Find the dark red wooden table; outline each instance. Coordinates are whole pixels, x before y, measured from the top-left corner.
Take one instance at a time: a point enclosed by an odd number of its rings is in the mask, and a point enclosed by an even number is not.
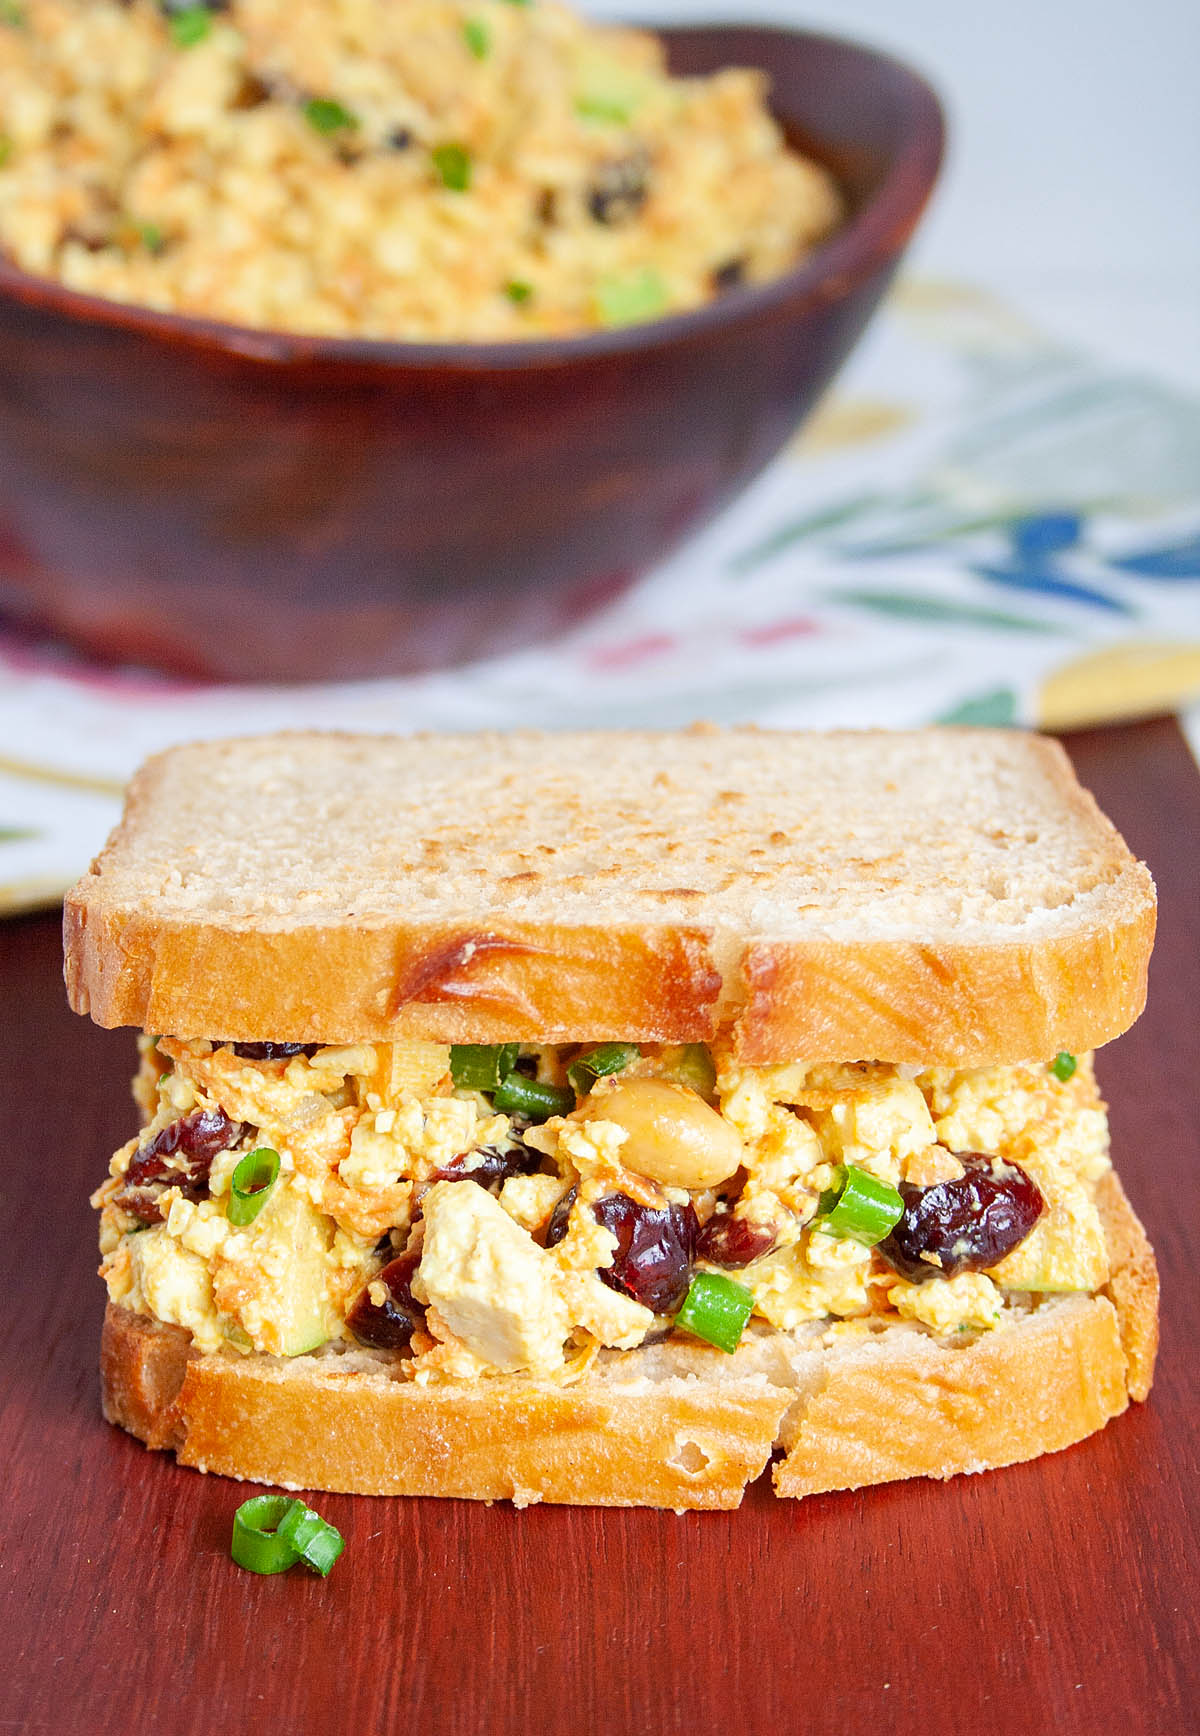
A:
[[[922,1482],[784,1504],[756,1485],[737,1514],[686,1515],[322,1496],[319,1506],[347,1537],[347,1551],[327,1583],[298,1572],[264,1581],[235,1570],[227,1555],[231,1516],[246,1488],[179,1468],[102,1423],[94,1365],[102,1301],[87,1194],[132,1126],[130,1034],[98,1032],[65,1009],[55,916],[0,923],[0,1196],[4,1222],[0,1538],[0,1732],[367,1736],[405,1729],[438,1736],[603,1732],[608,1736],[902,1733],[997,1736],[1192,1736],[1200,1727],[1196,1576],[1200,1470],[1197,1376],[1200,1130],[1200,777],[1173,723],[1157,722],[1071,738],[1077,768],[1158,878],[1162,918],[1146,1016],[1100,1060],[1119,1166],[1158,1250],[1165,1289],[1161,1362],[1152,1399],[1088,1442],[1041,1462],[944,1485]]]

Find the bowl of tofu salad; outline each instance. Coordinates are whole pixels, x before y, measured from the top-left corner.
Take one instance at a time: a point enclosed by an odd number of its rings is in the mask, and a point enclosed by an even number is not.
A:
[[[224,1043],[143,1036],[135,1092],[145,1124],[118,1152],[92,1203],[101,1210],[102,1272],[114,1305],[189,1330],[198,1349],[288,1356],[402,1352],[401,1379],[468,1382],[522,1369],[564,1380],[580,1377],[603,1352],[631,1350],[674,1334],[732,1351],[745,1335],[806,1327],[861,1336],[903,1320],[949,1340],[1001,1332],[1021,1319],[1031,1293],[1096,1289],[1108,1275],[1108,1255],[1094,1190],[1109,1168],[1107,1124],[1089,1056],[1059,1056],[1054,1064],[923,1070],[880,1063],[745,1065],[729,1047],[688,1044],[511,1045]],[[717,1275],[707,1316],[695,1281],[696,1273]],[[720,1288],[737,1277],[736,1319]]]
[[[1,0],[0,38],[0,460],[9,483],[0,512],[0,610],[107,655],[208,678],[277,680],[386,673],[460,661],[555,630],[650,564],[745,484],[782,444],[840,364],[881,294],[935,181],[943,137],[937,100],[918,75],[865,48],[803,33],[732,26],[651,33],[595,24],[553,0]]]

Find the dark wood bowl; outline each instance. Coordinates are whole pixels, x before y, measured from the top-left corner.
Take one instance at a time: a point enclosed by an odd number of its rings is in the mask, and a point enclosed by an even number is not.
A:
[[[843,362],[890,279],[937,176],[944,130],[936,96],[914,72],[875,51],[822,36],[763,28],[717,27],[665,31],[673,68],[689,74],[741,63],[770,74],[775,112],[796,141],[831,165],[853,202],[850,222],[803,267],[762,288],[736,290],[702,310],[615,332],[525,343],[421,345],[268,333],[102,301],[0,265],[0,613],[102,655],[200,677],[271,681],[403,673],[466,660],[553,633],[634,577],[722,507],[777,452]]]

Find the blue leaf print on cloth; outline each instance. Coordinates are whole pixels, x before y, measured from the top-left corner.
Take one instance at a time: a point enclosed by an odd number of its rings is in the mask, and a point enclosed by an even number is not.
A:
[[[1136,613],[1128,604],[1104,591],[1065,575],[1054,557],[1075,549],[1082,540],[1083,521],[1080,515],[1069,512],[1049,512],[1019,519],[1010,529],[1011,564],[1003,565],[969,563],[968,571],[992,584],[1084,604],[1122,615]]]
[[[1035,565],[1041,560],[1077,547],[1082,538],[1083,518],[1076,512],[1052,512],[1018,519],[1011,528],[1010,538],[1014,554],[1019,561]]]
[[[1200,579],[1200,534],[1180,543],[1142,551],[1112,559],[1110,563],[1116,569],[1141,577],[1163,580],[1189,580]]]

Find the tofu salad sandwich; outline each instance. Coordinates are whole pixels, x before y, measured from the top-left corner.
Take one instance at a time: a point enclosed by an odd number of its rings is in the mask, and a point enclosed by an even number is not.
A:
[[[1157,1335],[1157,1278],[1151,1249],[1113,1171],[1091,1054],[1140,1014],[1155,920],[1154,886],[1051,742],[1024,734],[970,729],[814,734],[695,728],[684,732],[377,737],[301,733],[180,747],[149,761],[133,781],[121,825],[66,903],[66,979],[75,1010],[143,1032],[134,1095],[143,1118],[95,1195],[108,1304],[102,1343],[102,1404],[108,1419],[199,1469],[306,1489],[685,1508],[734,1506],[774,1455],[774,1488],[785,1497],[1001,1465],[1062,1448],[1098,1429],[1150,1389]]]

